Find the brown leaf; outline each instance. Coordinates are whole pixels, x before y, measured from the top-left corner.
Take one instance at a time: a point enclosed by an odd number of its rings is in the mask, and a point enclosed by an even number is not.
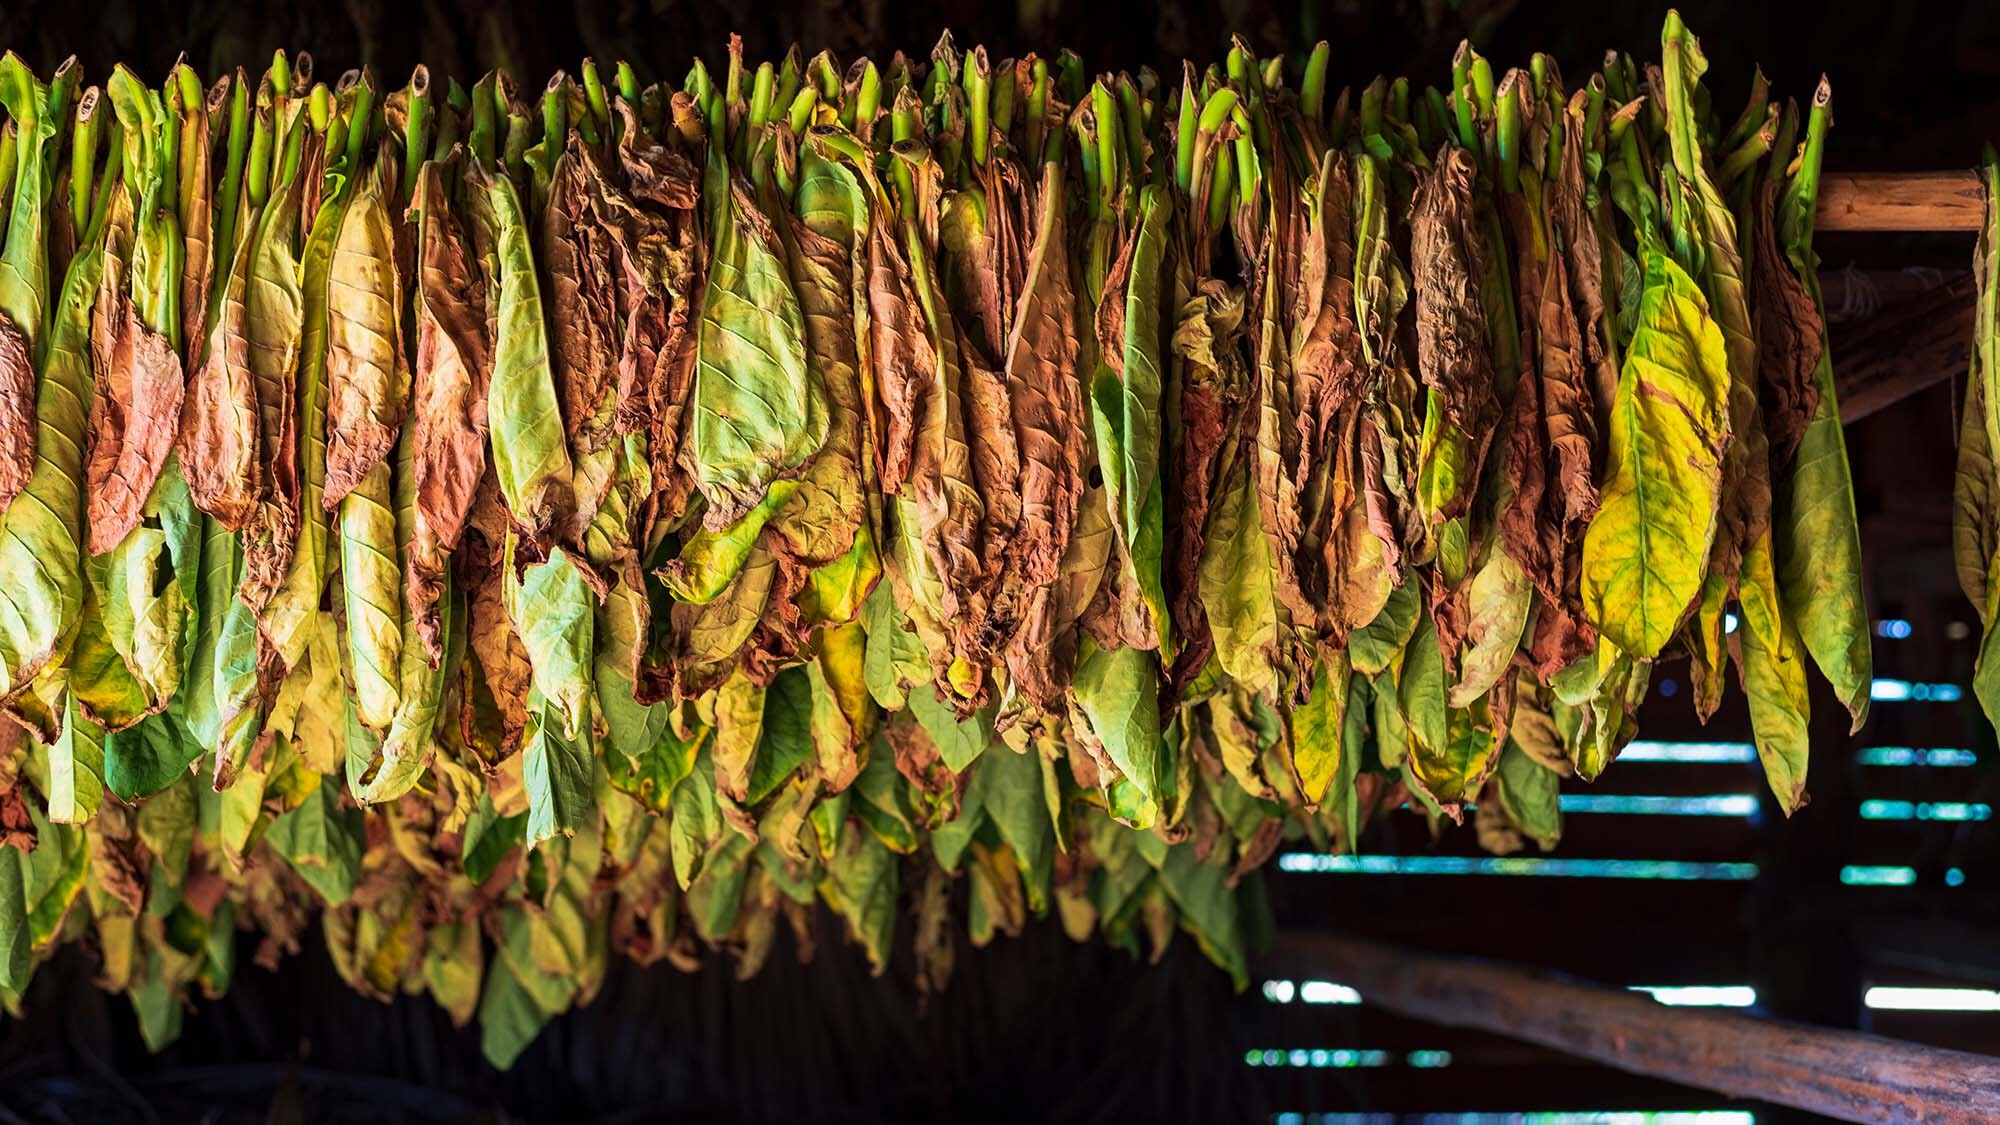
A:
[[[1816,374],[1823,344],[1823,326],[1818,306],[1784,258],[1776,242],[1775,204],[1777,183],[1768,179],[1758,188],[1754,254],[1755,298],[1753,310],[1757,332],[1765,426],[1770,442],[1771,463],[1774,469],[1790,465],[1806,428],[1818,408],[1819,390]]]
[[[139,523],[143,508],[176,437],[184,387],[180,359],[165,336],[144,326],[128,291],[124,254],[130,243],[131,207],[128,195],[120,194],[105,254],[104,272],[93,315],[91,348],[96,376],[90,418],[86,459],[88,544],[92,554],[101,554],[116,546]]]
[[[490,472],[478,488],[460,546],[456,554],[459,578],[466,591],[467,609],[468,660],[464,662],[466,704],[459,708],[464,739],[490,766],[518,746],[525,724],[531,665],[504,606],[502,547],[509,522]],[[498,728],[488,729],[481,724],[498,717]]]
[[[1085,459],[1089,454],[1088,423],[1078,362],[1079,344],[1075,302],[1068,260],[1064,186],[1058,166],[1047,166],[1038,193],[1039,217],[1030,257],[1032,286],[1023,294],[1021,308],[1008,339],[1003,375],[1011,407],[1021,469],[1019,534],[1013,539],[1008,556],[1008,571],[1024,585],[1044,585],[1056,579],[1075,522]]]
[[[258,384],[250,363],[250,345],[246,330],[246,300],[252,239],[240,241],[224,275],[215,333],[202,364],[188,381],[178,437],[181,466],[195,504],[231,531],[243,531],[257,511],[263,489]]]
[[[1204,533],[1230,429],[1243,408],[1241,338],[1244,316],[1244,295],[1220,281],[1209,277],[1196,284],[1193,294],[1177,312],[1169,375],[1179,386],[1182,432],[1163,449],[1168,557],[1165,576],[1172,618],[1181,646],[1170,677],[1179,690],[1201,672],[1214,648],[1200,592],[1199,567],[1205,541]]]
[[[560,396],[564,424],[573,448],[581,454],[599,450],[610,437],[612,417],[606,410],[619,354],[613,248],[592,199],[608,190],[596,165],[578,136],[571,135],[569,148],[558,162],[542,219],[541,264],[548,283],[546,295],[551,367]]]
[[[1424,383],[1436,391],[1446,420],[1471,442],[1471,454],[1466,463],[1476,473],[1499,416],[1493,352],[1481,288],[1487,253],[1475,213],[1473,194],[1475,167],[1471,151],[1450,143],[1438,154],[1436,170],[1418,184],[1410,220],[1412,284],[1415,293],[1418,370]],[[1467,487],[1437,514],[1447,519],[1464,513],[1475,491]]]
[[[327,393],[324,508],[330,512],[393,448],[407,410],[408,377],[401,337],[402,283],[396,269],[396,237],[389,203],[395,196],[395,158],[387,144],[350,202],[336,237],[328,276],[326,369]]]
[[[486,337],[485,287],[445,190],[442,164],[429,163],[421,170],[410,210],[418,225],[417,276],[413,303],[417,332],[413,371],[413,466],[416,496],[416,523],[406,562],[407,592],[421,640],[433,663],[442,657],[438,603],[451,552],[457,547],[486,467],[487,391],[492,365]]]
[[[1606,426],[1619,377],[1611,346],[1615,329],[1604,296],[1604,240],[1609,236],[1586,208],[1587,194],[1582,163],[1587,139],[1584,134],[1589,94],[1580,90],[1573,96],[1567,109],[1569,136],[1576,139],[1564,145],[1561,171],[1550,187],[1550,213],[1553,225],[1560,232],[1573,302],[1583,344],[1583,362],[1588,373],[1593,410],[1599,432]],[[1601,201],[1597,209],[1600,214],[1605,210]]]
[[[4,511],[27,486],[34,469],[37,436],[36,405],[37,382],[28,341],[8,317],[0,314],[0,511]]]
[[[14,785],[0,792],[0,848],[13,847],[24,853],[33,852],[38,842],[32,819],[20,789]]]
[[[1342,413],[1356,400],[1365,386],[1365,368],[1354,314],[1352,180],[1346,153],[1329,153],[1320,171],[1320,207],[1312,222],[1305,224],[1291,312],[1295,461],[1293,485],[1301,506],[1297,579],[1304,597],[1317,607],[1328,608],[1333,579],[1326,563],[1326,549],[1352,495],[1342,498],[1332,480]],[[1320,613],[1322,631],[1333,637],[1341,632],[1337,614]]]
[[[1517,280],[1524,352],[1508,426],[1504,462],[1511,492],[1497,520],[1502,546],[1533,582],[1541,597],[1529,649],[1536,667],[1552,672],[1563,658],[1579,654],[1595,644],[1595,633],[1583,615],[1579,583],[1581,541],[1598,505],[1595,472],[1598,420],[1589,362],[1599,325],[1581,326],[1576,315],[1580,303],[1590,315],[1591,301],[1576,296],[1569,266],[1577,261],[1594,270],[1595,233],[1583,215],[1580,171],[1553,184],[1543,213],[1532,212],[1525,196],[1508,195],[1506,213],[1517,246]],[[1551,246],[1564,237],[1571,243],[1569,254],[1552,253]]]
[[[181,131],[181,160],[196,171],[190,181],[183,180],[178,204],[184,243],[181,300],[185,363],[191,369],[200,362],[207,343],[208,305],[215,266],[213,259],[213,179],[211,175],[212,121],[225,104],[230,92],[228,77],[214,83],[201,105],[190,107]],[[179,100],[177,83],[172,99]]]
[[[245,556],[245,569],[238,596],[259,612],[281,587],[293,557],[300,526],[302,498],[297,399],[298,358],[303,328],[301,321],[300,334],[285,339],[275,354],[253,348],[250,354],[257,406],[256,418],[260,500],[255,516],[241,529]],[[303,220],[310,222],[309,197],[318,181],[309,171],[324,150],[317,134],[308,133],[305,145],[305,165],[284,194],[266,205],[276,209],[277,237],[289,237],[290,226]],[[249,242],[251,230],[238,231],[239,245]]]
[[[894,223],[879,215],[868,236],[868,292],[872,353],[878,392],[885,415],[881,448],[880,480],[884,495],[903,495],[916,457],[925,391],[936,383],[939,360],[923,323],[907,259],[893,232]]]
[[[898,770],[915,789],[932,812],[942,812],[942,820],[955,819],[970,773],[955,775],[944,761],[932,739],[916,721],[912,712],[905,710],[892,713],[884,730]],[[932,690],[920,684],[911,690]]]
[[[995,621],[991,608],[992,595],[1011,573],[1006,558],[1014,538],[1022,531],[1021,461],[1010,400],[1001,378],[960,335],[959,355],[962,375],[962,400],[970,459],[970,479],[981,500],[981,519],[977,530],[978,558],[964,590],[948,590],[947,608],[956,647],[983,664],[1011,631],[1012,621]]]

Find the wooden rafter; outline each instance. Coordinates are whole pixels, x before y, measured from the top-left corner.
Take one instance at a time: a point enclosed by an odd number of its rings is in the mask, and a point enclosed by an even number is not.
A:
[[[1944,172],[1828,173],[1822,178],[1815,218],[1817,231],[1875,231],[1946,232],[1978,230],[1983,219],[1985,198],[1977,175],[1969,170]]]
[[[1359,991],[1364,1003],[1435,1024],[1483,1030],[1540,1045],[1637,1074],[1860,1122],[1989,1123],[2000,1119],[2000,1059],[1930,1047],[1854,1032],[1817,1028],[1723,1011],[1665,1007],[1647,997],[1512,967],[1397,949],[1348,937],[1287,931],[1281,935],[1268,963],[1274,971],[1339,981]]]

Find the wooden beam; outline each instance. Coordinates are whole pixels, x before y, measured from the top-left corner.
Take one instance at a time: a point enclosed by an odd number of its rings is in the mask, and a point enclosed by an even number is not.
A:
[[[1987,1123],[2000,1120],[2000,1059],[1908,1043],[1857,1032],[1828,1030],[1715,1010],[1666,1007],[1644,996],[1499,964],[1425,954],[1340,936],[1290,931],[1282,932],[1269,962],[1273,969],[1293,976],[1336,980],[1359,991],[1364,1003],[1441,1025],[1479,1029],[1534,1043],[1630,1072],[1858,1122]]]
[[[1918,392],[1966,372],[1974,324],[1975,285],[1971,272],[1963,272],[1928,290],[1905,297],[1865,319],[1834,327],[1830,333],[1830,350],[1842,422],[1849,425]]]
[[[1942,172],[1826,173],[1820,185],[1815,221],[1817,231],[1977,231],[1983,222],[1985,201],[1978,175],[1970,170]]]

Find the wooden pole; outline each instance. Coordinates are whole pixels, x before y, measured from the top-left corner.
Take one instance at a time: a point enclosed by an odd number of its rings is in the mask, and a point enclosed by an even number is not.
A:
[[[1827,173],[1821,183],[1814,226],[1821,231],[1926,231],[1931,232],[1978,231],[1983,220],[1985,201],[1978,175],[1970,170],[1945,172]]]
[[[1853,1032],[1824,1029],[1720,1011],[1667,1007],[1643,996],[1509,966],[1397,949],[1348,937],[1287,931],[1282,933],[1270,960],[1273,968],[1295,975],[1332,979],[1360,991],[1364,1003],[1441,1025],[1479,1029],[1538,1044],[1623,1070],[1735,1096],[1752,1098],[1857,1122],[1976,1123],[2000,1122],[2000,1060]]]

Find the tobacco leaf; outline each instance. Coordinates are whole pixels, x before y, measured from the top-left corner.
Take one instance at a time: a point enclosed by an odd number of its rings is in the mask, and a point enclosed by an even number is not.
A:
[[[52,319],[36,409],[35,467],[23,494],[29,501],[0,510],[0,579],[10,594],[0,605],[0,694],[15,696],[66,647],[82,610],[84,595],[84,497],[84,453],[92,375],[89,352],[92,308],[98,295],[104,244],[102,238],[90,239],[71,261]]]
[[[27,486],[36,465],[36,356],[47,335],[48,260],[45,180],[50,177],[51,144],[65,122],[54,120],[43,103],[45,91],[18,56],[10,54],[0,62],[0,101],[9,117],[9,164],[14,180],[0,189],[7,197],[6,236],[0,247],[0,511],[4,511]]]
[[[475,164],[466,169],[467,185],[474,194],[473,216],[481,241],[482,271],[487,278],[493,361],[487,407],[493,470],[506,511],[525,539],[524,562],[544,556],[557,537],[570,530],[576,502],[572,460],[565,436],[548,350],[544,307],[522,211],[513,183],[504,176],[490,175]]]
[[[1480,282],[1486,271],[1484,246],[1473,206],[1474,159],[1469,151],[1453,144],[1440,152],[1434,171],[1419,182],[1411,213],[1411,287],[1414,291],[1418,371],[1431,390],[1442,420],[1426,419],[1426,444],[1434,451],[1428,460],[1434,465],[1452,465],[1451,480],[1431,502],[1434,520],[1452,519],[1467,511],[1476,488],[1477,471],[1499,416],[1493,357]]]
[[[838,576],[819,573],[846,557],[853,567],[878,570],[868,505],[867,402],[856,332],[855,259],[869,220],[867,197],[850,169],[810,152],[803,154],[797,209],[799,217],[790,227],[790,258],[809,346],[808,361],[826,390],[829,422],[826,443],[800,480],[791,501],[780,510],[771,527],[791,565],[812,570],[820,620],[842,622],[859,610],[859,599],[840,592]]]
[[[186,99],[183,86],[176,80],[167,105],[179,118],[179,183],[176,198],[183,238],[180,303],[186,367],[191,370],[200,367],[207,342],[207,321],[214,268],[214,179],[211,174],[213,139],[212,119],[229,92],[227,80],[219,81],[201,100]],[[182,77],[177,71],[169,81]]]
[[[403,286],[395,271],[395,231],[389,207],[395,191],[394,157],[386,145],[348,203],[332,253],[328,293],[326,474],[321,504],[329,512],[378,465],[385,464],[404,419],[409,378],[402,349]]]
[[[1721,332],[1708,314],[1707,301],[1684,271],[1662,250],[1650,247],[1645,254],[1645,281],[1638,327],[1626,355],[1611,419],[1600,507],[1583,540],[1581,587],[1586,614],[1605,639],[1638,659],[1650,660],[1664,648],[1701,590],[1704,564],[1716,533],[1722,454],[1726,443],[1729,376]]]
[[[179,420],[183,387],[180,359],[167,337],[143,324],[129,289],[132,280],[127,273],[133,233],[132,204],[128,194],[114,196],[103,270],[93,322],[91,349],[95,381],[86,460],[88,547],[94,555],[109,551],[139,524],[143,509],[172,447]]]
[[[1121,565],[1145,614],[1140,647],[1153,648],[1170,657],[1175,648],[1162,573],[1164,546],[1164,491],[1160,482],[1162,355],[1163,339],[1159,296],[1172,203],[1166,192],[1154,189],[1142,193],[1140,224],[1131,234],[1100,305],[1098,335],[1106,364],[1093,389],[1092,413],[1100,471],[1105,482],[1107,504],[1114,514],[1119,538]]]
[[[1309,811],[1329,800],[1331,788],[1344,767],[1344,729],[1349,702],[1350,668],[1346,650],[1333,649],[1323,651],[1314,671],[1307,700],[1291,711],[1288,742],[1293,778]],[[1330,798],[1337,801],[1341,798],[1334,793]]]
[[[1150,827],[1157,818],[1169,818],[1175,805],[1176,766],[1175,747],[1162,737],[1158,699],[1159,672],[1156,654],[1128,647],[1107,652],[1088,643],[1078,660],[1074,685],[1074,709],[1082,724],[1080,728],[1103,747],[1105,755],[1142,799],[1134,827]]]
[[[1066,189],[1056,166],[1048,165],[1035,192],[1035,219],[1025,282],[1007,344],[1002,373],[1020,455],[1020,531],[1010,540],[1006,568],[1024,587],[1046,586],[1058,579],[1078,516],[1086,444],[1084,388],[1077,372],[1080,343],[1065,217]]]
[[[617,283],[613,274],[623,264],[616,260],[608,224],[603,223],[604,197],[617,190],[604,182],[604,173],[579,137],[572,135],[557,165],[541,220],[540,264],[548,281],[547,301],[551,365],[560,394],[563,421],[573,451],[581,455],[601,450],[612,432],[611,395],[616,385],[615,368],[620,356]],[[629,214],[639,214],[625,200]]]
[[[684,456],[691,460],[695,485],[709,504],[703,522],[710,529],[725,527],[760,502],[773,479],[795,475],[825,442],[827,427],[825,389],[811,376],[805,358],[803,316],[782,259],[783,249],[773,227],[741,181],[729,173],[719,150],[711,150],[703,183],[703,202],[708,211],[709,259]]]
[[[629,304],[617,372],[617,426],[620,432],[645,431],[661,516],[678,519],[692,489],[692,479],[677,457],[684,437],[684,411],[694,375],[704,250],[699,212],[700,172],[685,154],[657,142],[639,123],[635,107],[621,99],[614,104],[622,122],[617,156],[626,186],[639,205],[653,210],[664,233],[656,249],[657,261],[643,261],[628,252],[623,299]]]
[[[1806,654],[1795,623],[1784,612],[1773,567],[1769,537],[1759,537],[1744,556],[1739,587],[1742,627],[1731,635],[1748,701],[1756,745],[1767,781],[1787,817],[1806,803],[1805,783],[1810,747]]]
[[[1356,415],[1354,403],[1364,387],[1360,341],[1354,318],[1352,176],[1347,154],[1329,152],[1322,162],[1317,179],[1308,186],[1298,274],[1289,312],[1296,454],[1293,485],[1301,502],[1297,579],[1304,598],[1316,608],[1321,636],[1342,637],[1349,627],[1334,597],[1335,575],[1347,572],[1337,564],[1337,543],[1354,499],[1350,470],[1351,433],[1346,421]]]
[[[406,564],[406,594],[414,611],[418,638],[434,664],[442,655],[438,604],[451,553],[457,548],[485,472],[488,396],[493,361],[487,338],[486,280],[480,277],[445,184],[446,165],[430,161],[419,171],[410,209],[417,231],[416,276],[412,300],[417,329],[412,371],[413,462],[416,524]]]
[[[259,628],[286,667],[296,664],[313,644],[330,569],[327,558],[330,529],[322,501],[325,472],[327,406],[326,373],[331,263],[352,181],[343,164],[326,175],[328,191],[318,191],[309,172],[322,158],[315,134],[295,123],[292,129],[305,132],[299,219],[312,215],[298,260],[301,322],[296,382],[287,387],[281,382],[259,385],[262,437],[272,471],[272,495],[258,524],[245,531],[246,571],[241,596],[258,610]],[[292,465],[296,464],[296,490],[290,488]],[[283,368],[273,368],[272,379],[283,380]]]
[[[254,237],[239,244],[231,262],[225,263],[217,315],[204,361],[188,381],[178,442],[181,463],[195,504],[232,531],[242,529],[257,511],[265,468],[261,457],[259,385],[252,367],[247,304],[252,261],[262,239]]]
[[[36,381],[29,341],[11,320],[0,317],[0,510],[4,510],[25,489],[34,470],[36,441],[35,407]]]
[[[1168,493],[1168,519],[1175,532],[1166,573],[1174,624],[1182,646],[1171,675],[1176,688],[1183,691],[1207,662],[1214,649],[1214,636],[1206,619],[1201,578],[1209,522],[1228,450],[1229,433],[1242,409],[1246,377],[1241,352],[1244,294],[1214,278],[1200,281],[1176,314],[1170,371],[1179,399],[1181,433],[1169,448],[1174,486]]]
[[[1776,271],[1801,283],[1816,334],[1798,346],[1812,349],[1813,407],[1798,444],[1790,475],[1778,477],[1773,529],[1777,579],[1786,616],[1795,623],[1806,648],[1851,715],[1851,729],[1858,731],[1867,716],[1873,678],[1870,617],[1864,594],[1860,535],[1851,476],[1820,304],[1817,255],[1811,247],[1812,221],[1825,131],[1829,115],[1830,91],[1823,83],[1814,100],[1801,167],[1786,190],[1783,206],[1765,227],[1781,227],[1787,263]],[[1978,260],[1990,284],[1994,252],[1990,233]],[[1992,363],[1992,344],[1987,343],[1987,362]]]
[[[505,607],[503,554],[508,520],[489,472],[476,491],[461,546],[454,556],[460,582],[467,592],[468,658],[465,662],[464,703],[461,708],[462,738],[488,761],[497,761],[517,748],[525,723],[531,671],[528,657]]]
[[[1815,376],[1823,346],[1824,324],[1812,294],[1785,262],[1778,247],[1775,204],[1778,184],[1767,180],[1757,190],[1758,221],[1753,223],[1755,244],[1753,260],[1757,299],[1753,311],[1756,319],[1760,381],[1765,422],[1774,470],[1789,467],[1818,405],[1819,389]]]

